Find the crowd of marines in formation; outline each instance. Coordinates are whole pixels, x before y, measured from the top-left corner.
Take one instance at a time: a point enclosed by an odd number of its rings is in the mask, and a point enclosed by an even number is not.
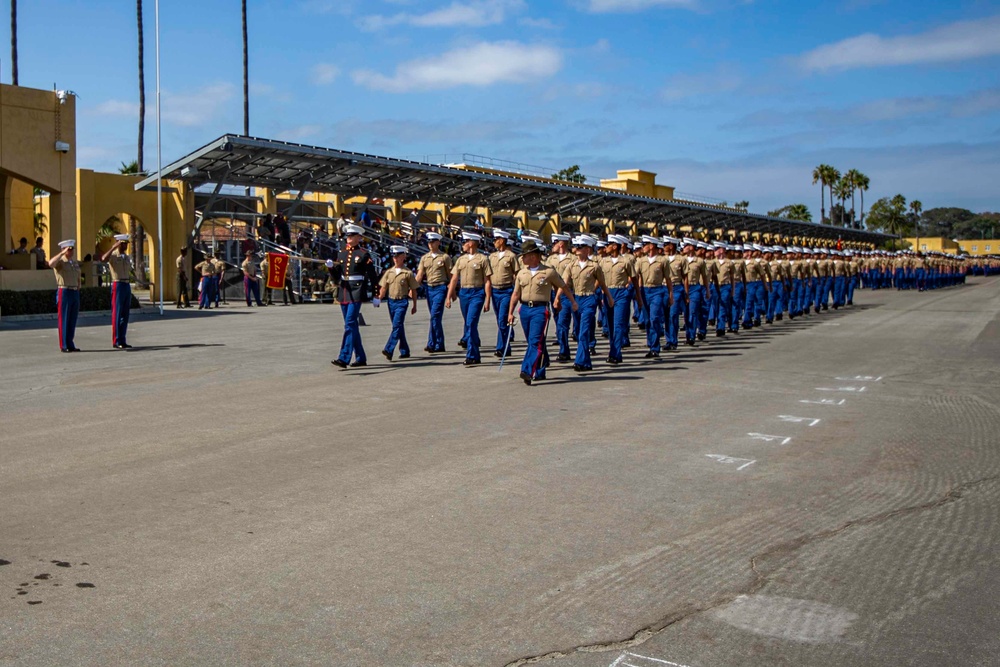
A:
[[[345,228],[346,248],[327,265],[338,286],[346,325],[340,355],[332,363],[341,368],[367,366],[358,320],[366,292],[376,293],[375,306],[386,300],[394,327],[381,354],[391,361],[398,345],[400,359],[412,354],[405,335],[405,314],[417,312],[417,290],[425,282],[430,321],[426,353],[446,352],[442,315],[458,298],[463,318],[463,334],[457,345],[465,350],[465,366],[481,364],[480,316],[493,309],[498,330],[492,355],[504,359],[509,352],[517,317],[527,344],[519,375],[526,384],[545,379],[550,360],[545,341],[553,319],[558,362],[571,363],[574,372],[592,371],[598,328],[608,341],[607,365],[623,363],[622,351],[629,347],[632,321],[645,334],[646,359],[660,358],[661,353],[679,349],[681,331],[688,346],[704,341],[712,329],[717,338],[767,324],[852,305],[857,288],[935,289],[964,282],[970,263],[953,256],[702,241],[689,238],[643,236],[637,242],[615,233],[602,240],[590,235],[552,234],[548,255],[544,258],[541,238],[522,235],[520,253],[513,252],[508,231],[493,229],[493,253],[482,253],[483,235],[463,232],[463,254],[456,259],[441,251],[441,235],[427,233],[429,251],[420,258],[416,273],[406,268],[407,247],[392,246],[393,266],[377,277],[373,262],[361,245],[363,228],[351,225]],[[978,262],[984,273],[1000,272],[1000,262]]]
[[[624,349],[631,347],[632,322],[645,335],[646,359],[655,359],[683,344],[694,346],[711,332],[718,338],[760,326],[852,305],[856,288],[928,291],[964,283],[967,275],[1000,275],[1000,260],[908,251],[868,251],[703,241],[690,238],[643,236],[637,241],[614,233],[601,240],[591,235],[551,234],[548,252],[538,236],[522,235],[519,253],[514,253],[507,230],[492,230],[493,252],[485,254],[483,234],[462,232],[462,253],[456,260],[441,249],[442,235],[427,232],[428,251],[418,260],[416,273],[407,267],[408,251],[405,246],[391,246],[392,265],[378,275],[375,263],[363,245],[364,227],[350,224],[343,228],[345,243],[336,260],[325,260],[329,281],[335,285],[345,324],[340,354],[332,363],[342,369],[368,365],[360,334],[361,305],[370,299],[377,308],[385,300],[393,329],[381,353],[387,359],[411,357],[404,317],[416,313],[420,286],[424,285],[430,317],[426,353],[446,352],[442,313],[458,300],[463,320],[463,334],[457,344],[465,350],[465,366],[481,365],[480,317],[493,309],[498,330],[492,353],[503,360],[509,354],[518,317],[526,344],[519,377],[527,384],[545,379],[550,360],[546,339],[554,319],[556,362],[570,363],[575,372],[592,371],[598,335],[608,340],[607,365],[622,364]],[[74,339],[79,306],[80,267],[74,256],[75,241],[67,240],[48,264],[56,272],[59,342],[62,352],[78,351]],[[119,235],[101,260],[109,265],[112,278],[112,346],[126,350],[131,294],[127,235]],[[261,282],[266,283],[269,268],[248,254],[242,265],[247,304],[261,305]],[[218,261],[209,255],[196,267],[202,275],[199,309],[218,303]],[[184,250],[177,259],[178,286],[185,295]]]

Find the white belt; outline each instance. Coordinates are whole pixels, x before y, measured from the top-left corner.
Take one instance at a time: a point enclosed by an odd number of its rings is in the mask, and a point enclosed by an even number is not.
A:
[[[361,275],[350,275],[346,277],[346,280],[351,281],[363,281],[365,276]]]

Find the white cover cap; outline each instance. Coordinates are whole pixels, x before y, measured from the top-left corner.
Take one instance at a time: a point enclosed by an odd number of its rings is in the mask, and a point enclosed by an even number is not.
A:
[[[434,232],[428,232],[425,236],[428,241],[440,241],[442,238],[441,234]]]
[[[393,245],[390,248],[390,253],[394,255],[397,254],[407,254],[407,249],[405,246]]]
[[[560,241],[570,241],[571,237],[569,234],[558,233],[554,233],[550,235],[550,240],[554,243]]]
[[[481,243],[483,238],[478,234],[470,232],[462,232],[462,239],[465,241],[475,241]]]
[[[76,239],[68,239],[58,243],[58,246],[62,248],[75,247],[76,243]]]
[[[504,230],[498,229],[493,229],[493,237],[496,238],[510,239],[510,233]]]
[[[357,235],[363,234],[363,229],[360,225],[349,224],[344,226],[343,230],[345,235],[359,234]]]
[[[129,235],[127,234],[118,234],[113,237],[116,241],[128,241],[129,239]]]

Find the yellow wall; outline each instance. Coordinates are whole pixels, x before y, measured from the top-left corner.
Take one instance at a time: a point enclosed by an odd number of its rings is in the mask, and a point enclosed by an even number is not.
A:
[[[0,213],[4,221],[3,242],[6,251],[15,226],[22,231],[16,235],[29,237],[30,186],[37,186],[50,193],[48,225],[49,231],[46,246],[48,256],[52,256],[55,243],[59,240],[74,237],[76,208],[76,164],[75,97],[69,94],[61,104],[55,92],[0,84],[0,205],[3,209]],[[58,140],[70,145],[66,153],[56,151],[55,145]]]
[[[981,239],[977,240],[962,240],[957,242],[962,251],[974,256],[993,254],[1000,254],[1000,239]]]
[[[936,252],[957,253],[961,250],[959,244],[949,239],[942,237],[919,237],[919,244],[917,243],[918,239],[916,237],[903,239],[905,242],[909,243],[912,250],[922,252]]]
[[[601,187],[625,192],[629,194],[651,198],[667,200],[673,200],[675,187],[655,184],[655,173],[637,169],[617,170],[617,179],[600,179]]]

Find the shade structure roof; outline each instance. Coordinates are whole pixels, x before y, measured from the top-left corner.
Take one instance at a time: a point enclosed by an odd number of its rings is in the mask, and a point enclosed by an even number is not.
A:
[[[538,215],[586,216],[617,221],[634,221],[709,229],[723,228],[749,233],[757,232],[789,236],[879,244],[893,237],[875,232],[783,219],[688,202],[650,198],[589,185],[565,183],[536,177],[420,162],[237,135],[224,135],[136,184],[136,190],[154,185],[158,177],[184,181],[195,187],[207,184],[266,188],[278,191],[317,192],[353,197],[377,197],[407,201],[428,201],[456,206],[486,207],[495,211],[516,210]]]

